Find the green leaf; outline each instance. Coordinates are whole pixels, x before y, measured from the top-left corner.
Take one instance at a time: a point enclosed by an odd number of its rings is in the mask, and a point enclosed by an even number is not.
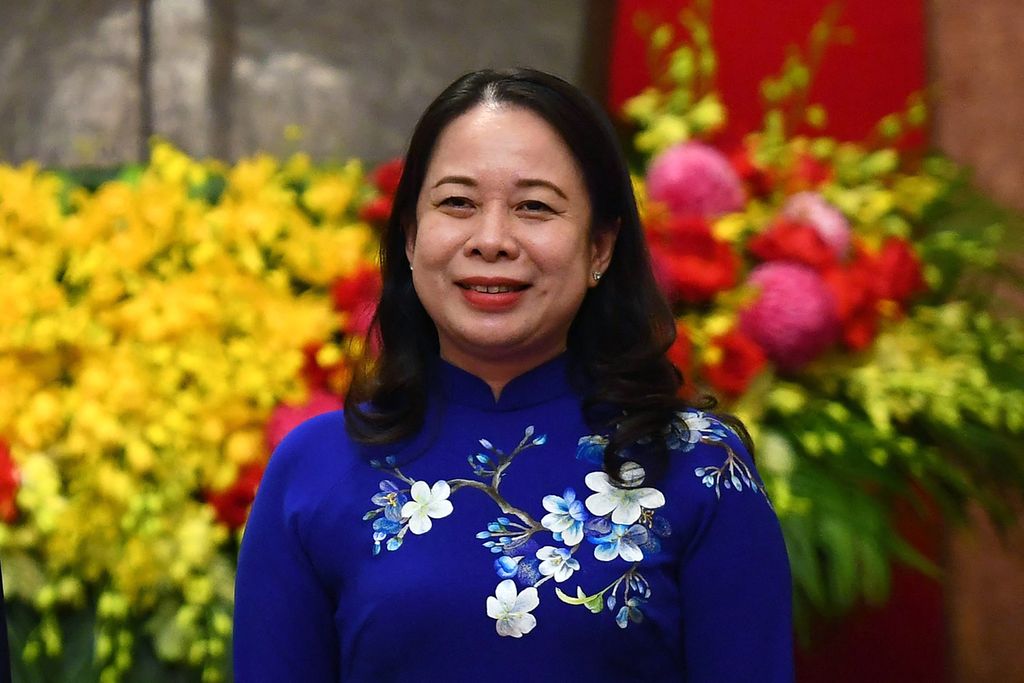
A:
[[[556,596],[562,601],[568,604],[575,605],[582,605],[594,613],[600,613],[603,608],[603,597],[604,591],[589,596],[585,594],[581,587],[577,586],[577,597],[575,598],[569,596],[556,586],[555,590]]]

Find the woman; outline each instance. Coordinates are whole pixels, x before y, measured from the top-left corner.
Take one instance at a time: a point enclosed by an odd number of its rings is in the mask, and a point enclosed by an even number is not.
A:
[[[677,399],[681,378],[664,356],[675,334],[671,315],[653,280],[627,170],[611,128],[597,106],[570,85],[548,74],[523,70],[472,72],[453,83],[428,107],[414,132],[381,251],[384,287],[375,322],[381,357],[355,381],[344,412],[315,417],[289,435],[272,457],[251,513],[241,551],[236,589],[235,663],[238,680],[447,681],[779,681],[791,679],[790,578],[782,535],[742,438],[725,424]]]

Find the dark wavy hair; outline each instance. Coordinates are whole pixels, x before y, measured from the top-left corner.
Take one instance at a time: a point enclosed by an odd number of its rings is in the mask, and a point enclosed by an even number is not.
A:
[[[589,288],[568,333],[567,347],[571,373],[583,395],[583,412],[591,428],[609,434],[603,469],[618,478],[617,456],[641,441],[653,445],[644,449],[654,478],[668,465],[663,438],[649,438],[665,432],[676,412],[687,407],[712,408],[715,402],[707,396],[694,406],[679,397],[682,375],[665,356],[677,333],[671,310],[655,283],[626,163],[615,132],[601,108],[578,89],[556,76],[530,69],[484,70],[467,73],[448,86],[425,110],[412,135],[390,217],[382,237],[380,255],[383,289],[370,332],[379,347],[378,358],[357,368],[346,402],[345,419],[348,434],[363,444],[391,444],[413,435],[422,428],[426,411],[428,372],[439,353],[438,332],[415,293],[405,248],[407,231],[415,226],[415,207],[437,139],[453,120],[480,104],[527,109],[545,120],[561,136],[582,170],[592,210],[592,232],[618,229],[611,263],[597,287]]]

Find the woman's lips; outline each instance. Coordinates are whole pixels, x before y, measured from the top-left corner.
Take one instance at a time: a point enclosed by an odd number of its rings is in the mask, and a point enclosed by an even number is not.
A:
[[[529,285],[519,281],[502,278],[468,278],[456,282],[466,302],[476,309],[491,312],[503,311],[515,307]]]

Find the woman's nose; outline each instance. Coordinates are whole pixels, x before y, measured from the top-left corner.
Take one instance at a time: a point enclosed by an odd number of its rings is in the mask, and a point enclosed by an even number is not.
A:
[[[472,231],[466,243],[466,256],[479,256],[488,261],[494,261],[502,258],[513,259],[518,258],[519,248],[514,232],[514,217],[504,206],[490,206],[483,210],[472,227]]]

